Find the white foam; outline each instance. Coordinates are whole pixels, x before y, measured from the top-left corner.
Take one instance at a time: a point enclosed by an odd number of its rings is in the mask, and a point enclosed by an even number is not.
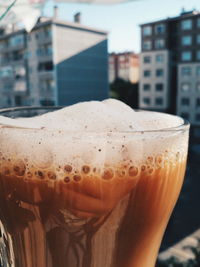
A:
[[[0,117],[0,124],[20,127],[23,129],[0,128],[1,150],[3,154],[7,153],[9,157],[13,156],[21,158],[26,158],[31,164],[35,165],[39,168],[47,168],[54,164],[63,166],[68,163],[78,166],[86,164],[92,164],[100,167],[108,164],[117,164],[120,162],[128,160],[142,161],[144,157],[153,153],[158,153],[168,149],[176,151],[181,145],[186,149],[187,142],[181,142],[176,134],[152,133],[135,133],[135,131],[146,131],[159,130],[178,126],[183,124],[183,120],[176,116],[153,112],[136,112],[122,102],[111,99],[100,102],[95,101],[85,102],[70,106],[54,112],[47,113],[43,115],[31,118],[15,119]],[[33,128],[26,130],[22,128]]]
[[[0,124],[8,125],[27,128],[40,128],[44,127],[50,129],[57,129],[75,132],[73,131],[96,132],[116,132],[156,130],[164,129],[177,126],[183,124],[183,120],[179,117],[161,113],[153,112],[136,112],[122,102],[113,99],[109,99],[101,102],[95,101],[79,103],[62,109],[57,111],[47,113],[43,115],[31,118],[21,119],[16,120],[0,116]]]

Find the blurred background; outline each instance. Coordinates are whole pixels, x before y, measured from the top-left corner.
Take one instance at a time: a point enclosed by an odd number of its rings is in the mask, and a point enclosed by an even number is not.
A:
[[[33,0],[19,1],[10,1],[9,5],[5,5],[5,1],[0,0],[0,108],[6,108],[16,106],[65,106],[82,101],[95,100],[102,100],[109,97],[118,99],[126,103],[133,108],[137,108],[177,114],[190,121],[191,125],[191,133],[188,164],[185,181],[180,197],[167,228],[158,259],[157,266],[200,267],[200,171],[198,167],[200,163],[200,4],[199,0],[169,0],[164,2],[160,0],[146,0],[130,1],[113,5],[104,4],[100,5],[89,3],[62,3],[62,0],[53,1]]]

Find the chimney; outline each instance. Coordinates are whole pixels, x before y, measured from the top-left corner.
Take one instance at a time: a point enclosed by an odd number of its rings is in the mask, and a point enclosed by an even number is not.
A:
[[[58,6],[54,6],[54,9],[53,18],[56,19],[58,18]]]
[[[74,22],[77,23],[81,23],[81,13],[79,12],[75,14],[74,17]]]

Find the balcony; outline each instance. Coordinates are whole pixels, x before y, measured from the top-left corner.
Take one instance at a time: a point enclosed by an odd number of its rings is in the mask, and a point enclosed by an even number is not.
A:
[[[52,99],[46,98],[42,98],[40,101],[41,106],[54,106],[55,104],[55,99],[54,98]]]
[[[46,62],[40,62],[38,65],[38,75],[43,78],[40,79],[53,79],[53,74],[54,66],[52,61],[48,61]]]
[[[45,55],[38,56],[38,61],[42,63],[43,62],[47,62],[52,61],[53,57],[52,58],[52,53],[51,55],[49,54],[43,54]]]
[[[52,98],[50,99],[54,99],[55,95],[54,90],[54,88],[50,88],[48,89],[41,89],[40,92],[40,98],[48,99]]]
[[[13,89],[14,89],[15,96],[17,93],[17,95],[21,94],[20,95],[22,94],[23,95],[27,93],[27,84],[25,79],[21,79],[17,81],[15,81]]]
[[[46,44],[48,45],[40,45],[38,49],[37,50],[38,61],[41,62],[52,62],[53,53],[52,46],[51,44]]]
[[[25,48],[25,43],[18,43],[20,44],[12,45],[8,44],[4,46],[3,46],[0,48],[1,52],[2,53],[6,53],[14,51],[20,51],[25,49],[26,47]]]
[[[53,70],[51,71],[43,70],[39,72],[38,73],[38,74],[41,80],[42,79],[53,79]]]
[[[13,83],[15,82],[10,81],[12,82],[7,82],[0,80],[1,86],[1,92],[5,94],[11,94],[9,93],[13,92]]]
[[[51,43],[52,41],[52,32],[51,28],[47,28],[42,30],[37,33],[36,32],[36,37],[37,39],[38,45],[47,44]]]

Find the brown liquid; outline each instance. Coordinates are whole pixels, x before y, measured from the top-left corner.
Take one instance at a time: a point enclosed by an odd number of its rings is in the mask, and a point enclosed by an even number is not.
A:
[[[173,163],[167,162],[160,158],[154,165],[154,169],[149,163],[138,167],[123,165],[119,168],[107,168],[102,172],[91,166],[83,166],[79,173],[74,173],[71,166],[61,166],[65,172],[63,180],[57,179],[56,170],[37,170],[33,168],[27,172],[24,162],[15,164],[11,161],[1,162],[0,175],[0,202],[1,238],[4,243],[4,248],[1,244],[1,257],[2,265],[8,262],[8,266],[23,267],[154,267],[158,251],[165,228],[180,191],[185,171],[185,160],[179,161]],[[151,157],[147,158],[152,161]]]

